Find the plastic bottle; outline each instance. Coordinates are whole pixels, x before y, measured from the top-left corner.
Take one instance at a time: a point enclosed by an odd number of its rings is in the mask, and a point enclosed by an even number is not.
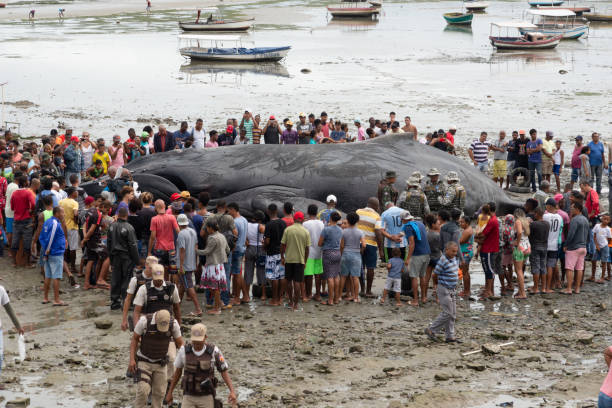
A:
[[[18,340],[18,345],[19,359],[22,363],[25,360],[26,356],[26,348],[25,339],[23,334],[20,334]]]

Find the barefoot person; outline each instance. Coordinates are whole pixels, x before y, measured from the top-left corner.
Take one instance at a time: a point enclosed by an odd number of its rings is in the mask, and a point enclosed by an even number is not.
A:
[[[389,291],[395,292],[396,306],[402,306],[402,303],[400,299],[401,291],[401,280],[402,274],[405,268],[404,260],[401,256],[401,252],[400,248],[393,248],[391,251],[391,257],[386,266],[388,270],[388,275],[386,280],[385,287],[380,302],[381,306],[384,303]]]
[[[526,299],[526,295],[524,281],[524,270],[525,262],[530,254],[531,248],[529,238],[530,230],[528,221],[524,211],[519,208],[514,211],[515,223],[515,237],[513,253],[513,257],[517,281],[518,291],[514,296],[515,299]]]
[[[214,303],[213,308],[206,313],[217,315],[221,313],[221,304],[220,291],[226,287],[226,275],[224,266],[230,253],[230,249],[224,235],[219,232],[219,226],[215,219],[209,219],[206,223],[207,240],[206,247],[202,250],[198,250],[198,254],[206,256],[206,262],[202,276],[202,280],[204,287],[212,292]]]
[[[53,306],[67,306],[67,303],[62,302],[59,297],[59,282],[62,278],[63,266],[63,258],[66,247],[66,241],[64,232],[62,228],[62,224],[64,213],[62,206],[53,208],[53,216],[44,223],[39,239],[41,247],[41,256],[43,256],[45,273],[44,286],[44,298],[42,303],[46,304],[50,303],[48,296],[50,286],[53,285],[53,289],[54,297]]]
[[[266,279],[272,283],[272,298],[267,304],[271,306],[280,306],[281,302],[280,299],[281,293],[285,291],[285,283],[284,268],[281,264],[281,258],[280,251],[281,241],[286,225],[284,221],[278,218],[278,207],[273,203],[269,205],[267,210],[270,221],[265,225],[264,240],[264,244],[266,251]]]
[[[558,214],[557,203],[554,198],[549,198],[546,202],[546,212],[543,217],[544,221],[548,222],[549,227],[546,268],[547,266],[546,277],[543,289],[543,293],[554,293],[552,286],[553,282],[553,274],[558,262],[559,246],[562,241],[562,234],[564,223],[562,216]]]
[[[463,291],[459,293],[459,297],[470,297],[471,293],[471,283],[469,269],[470,262],[474,255],[474,232],[471,226],[471,217],[463,215],[460,220],[460,226],[462,230],[461,235],[459,240],[460,244],[460,250],[462,254],[463,262],[460,263],[460,267],[462,271],[463,279]]]
[[[600,216],[601,222],[595,225],[592,231],[594,242],[596,249],[592,262],[591,277],[586,280],[602,284],[604,283],[604,278],[609,260],[609,244],[612,238],[612,236],[609,225],[610,221],[610,217],[607,213]],[[596,273],[597,261],[600,261],[602,278],[596,280]]]
[[[318,207],[312,203],[307,210],[308,220],[302,224],[309,231],[311,243],[308,258],[305,268],[305,277],[304,294],[305,298],[312,299],[316,301],[321,301],[321,279],[323,272],[321,249],[318,245],[319,237],[325,226],[322,220],[317,219]],[[315,293],[312,297],[312,291],[313,281],[314,279]]]
[[[297,311],[299,302],[303,295],[301,290],[304,279],[304,268],[308,258],[309,248],[311,244],[309,231],[303,227],[304,215],[300,210],[293,215],[294,223],[285,229],[281,241],[281,262],[285,268],[285,278],[287,281],[287,293],[289,300],[289,305],[293,311]]]
[[[359,217],[356,213],[352,212],[346,215],[346,220],[348,224],[347,228],[343,229],[340,247],[342,256],[341,265],[341,270],[340,287],[343,288],[348,281],[348,295],[346,299],[348,301],[360,302],[359,295],[359,279],[362,269],[362,261],[361,254],[366,245],[363,231],[357,228]]]
[[[427,231],[424,224],[420,221],[416,220],[408,211],[404,211],[401,216],[403,227],[402,231],[405,235],[408,247],[405,264],[408,269],[408,274],[411,280],[413,301],[408,304],[415,306],[419,306],[419,285],[421,290],[421,302],[425,303],[426,290],[425,286],[427,285],[426,276],[427,267],[429,263],[431,251],[429,245],[427,237]]]
[[[459,264],[457,259],[457,255],[459,248],[455,242],[451,241],[446,244],[444,252],[437,264],[434,270],[434,274],[438,276],[438,285],[437,292],[438,298],[442,311],[429,327],[425,329],[425,334],[432,340],[437,341],[436,335],[439,330],[445,328],[446,342],[448,343],[459,342],[455,336],[456,304],[456,297],[455,293],[458,280],[458,276]]]
[[[218,347],[212,344],[206,343],[207,335],[207,327],[199,322],[191,327],[191,341],[179,349],[174,366],[175,370],[165,401],[167,405],[171,406],[173,398],[172,393],[185,370],[185,377],[182,382],[183,396],[181,407],[187,408],[212,407],[216,405],[214,401],[217,381],[215,377],[214,367],[221,373],[223,379],[229,390],[228,402],[233,407],[237,402],[236,393],[228,372],[229,367]],[[206,386],[202,387],[203,382]]]
[[[337,225],[341,218],[339,212],[333,212],[330,216],[329,224],[323,230],[320,236],[318,244],[322,251],[323,275],[323,279],[327,280],[329,296],[327,301],[320,302],[325,305],[335,305],[339,303],[342,288],[340,287],[341,253],[340,247],[342,235],[342,229]]]
[[[201,316],[202,312],[196,294],[194,286],[193,275],[196,268],[197,236],[196,232],[189,225],[189,218],[184,214],[180,214],[177,218],[177,224],[179,225],[180,231],[176,239],[177,257],[177,262],[179,281],[179,295],[182,300],[186,291],[187,295],[194,305],[194,312],[189,313],[192,316]]]
[[[565,291],[559,292],[568,295],[572,295],[572,286],[575,294],[580,293],[580,288],[584,267],[584,261],[586,254],[586,247],[588,242],[589,230],[589,223],[586,217],[582,215],[583,207],[581,203],[576,202],[571,205],[571,219],[567,236],[564,243],[565,257],[565,264],[567,280],[567,287]]]
[[[4,286],[0,285],[0,304],[4,307],[7,314],[10,318],[19,334],[23,336],[24,331],[19,322],[10,302],[8,294]],[[3,360],[3,332],[1,321],[0,322],[0,373],[1,375]]]
[[[529,290],[529,294],[541,294],[545,285],[544,283],[546,278],[546,261],[549,231],[550,227],[546,221],[543,221],[543,209],[539,207],[534,210],[535,218],[530,225],[530,235],[529,237],[531,248],[530,260],[531,270],[533,277],[533,285]]]

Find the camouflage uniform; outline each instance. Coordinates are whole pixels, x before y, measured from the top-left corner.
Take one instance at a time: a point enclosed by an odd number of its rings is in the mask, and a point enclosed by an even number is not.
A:
[[[379,183],[377,195],[381,209],[385,208],[386,203],[391,202],[395,205],[397,201],[399,193],[397,190],[389,180],[396,178],[396,173],[393,171],[387,171],[385,175],[385,179],[381,180]]]
[[[430,208],[431,212],[437,212],[441,209],[441,205],[439,201],[439,196],[445,196],[445,188],[444,183],[440,180],[434,184],[431,179],[427,181],[423,190],[424,193],[427,198]]]
[[[439,201],[443,209],[449,210],[453,208],[456,208],[463,212],[465,206],[466,196],[466,191],[464,187],[459,183],[459,179],[456,172],[450,171],[447,176],[447,186],[445,194],[439,196]]]
[[[423,219],[425,215],[429,214],[430,212],[428,201],[416,178],[411,178],[407,183],[406,190],[401,193],[398,200],[398,206],[403,209],[408,210],[416,219]]]

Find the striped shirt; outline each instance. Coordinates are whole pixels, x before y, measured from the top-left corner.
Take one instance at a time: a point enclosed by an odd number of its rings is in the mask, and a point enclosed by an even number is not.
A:
[[[488,152],[490,143],[486,141],[481,143],[480,140],[476,140],[471,144],[469,149],[473,151],[474,160],[479,163],[486,162],[488,159]]]
[[[433,273],[438,276],[438,283],[443,286],[449,289],[455,289],[457,285],[458,281],[458,270],[459,266],[458,261],[456,257],[451,260],[448,259],[444,253],[438,261],[434,270]]]
[[[356,212],[359,217],[359,221],[356,227],[360,230],[363,231],[366,245],[371,245],[377,248],[377,242],[376,237],[375,230],[382,229],[382,224],[380,215],[374,210],[368,207],[362,209],[358,209]]]

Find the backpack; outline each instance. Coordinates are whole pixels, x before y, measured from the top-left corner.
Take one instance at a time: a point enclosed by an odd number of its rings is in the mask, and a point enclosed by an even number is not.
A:
[[[222,233],[225,238],[230,249],[231,252],[235,249],[237,241],[238,238],[231,232],[233,231],[227,231]]]

